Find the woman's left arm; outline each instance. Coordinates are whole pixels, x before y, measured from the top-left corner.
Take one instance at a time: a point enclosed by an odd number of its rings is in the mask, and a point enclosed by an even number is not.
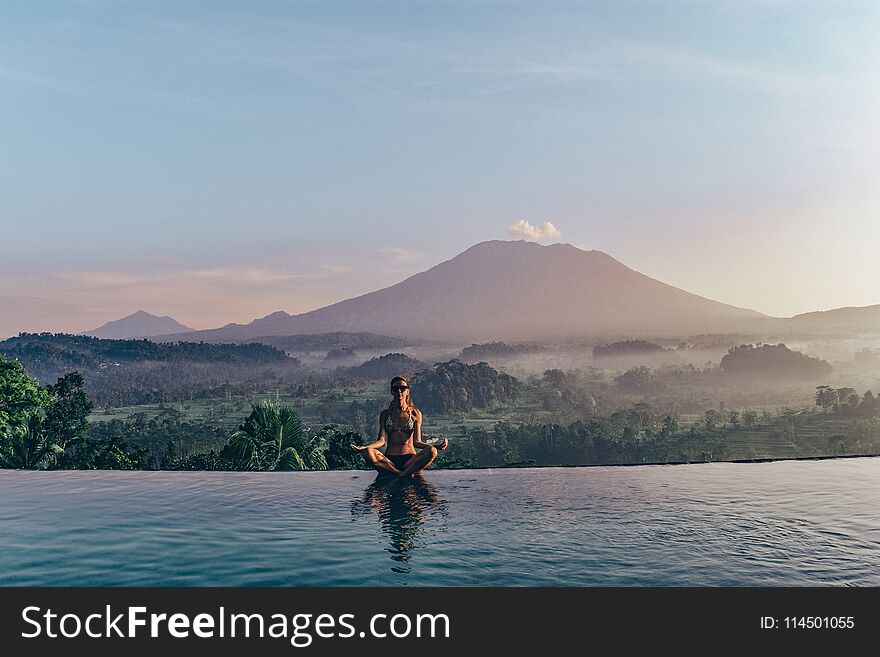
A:
[[[444,450],[448,445],[448,440],[444,439],[443,441],[432,443],[426,443],[422,441],[422,435],[421,431],[422,421],[422,415],[420,411],[416,410],[414,420],[414,429],[413,444],[415,448],[423,449],[434,446],[439,450]]]

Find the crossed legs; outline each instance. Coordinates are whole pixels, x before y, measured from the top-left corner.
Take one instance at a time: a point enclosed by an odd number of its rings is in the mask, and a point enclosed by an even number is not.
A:
[[[381,452],[374,448],[368,448],[362,452],[365,459],[373,468],[377,469],[380,473],[385,472],[396,474],[402,477],[408,476],[419,473],[430,465],[435,460],[437,453],[437,449],[432,446],[421,450],[420,452],[414,455],[407,461],[403,470],[397,467]]]
[[[362,454],[369,465],[376,469],[381,473],[386,472],[394,474],[400,474],[401,471],[380,451],[374,448],[368,448],[362,451]]]
[[[405,477],[419,473],[430,465],[436,458],[438,450],[434,446],[429,446],[413,456],[407,464],[403,471],[400,472],[400,477]]]

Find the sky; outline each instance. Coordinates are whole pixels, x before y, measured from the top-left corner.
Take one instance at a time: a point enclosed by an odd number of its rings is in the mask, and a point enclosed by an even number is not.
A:
[[[696,294],[777,316],[842,306],[880,304],[880,76],[880,4],[873,2],[795,2],[772,0],[701,2],[260,2],[0,1],[0,337],[24,330],[83,331],[143,308],[199,329],[252,320],[278,310],[302,312],[390,285],[488,239],[531,239],[605,251],[633,269]]]

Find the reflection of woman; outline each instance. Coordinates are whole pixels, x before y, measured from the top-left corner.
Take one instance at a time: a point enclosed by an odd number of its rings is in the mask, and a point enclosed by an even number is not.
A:
[[[391,544],[390,552],[394,561],[406,563],[410,560],[410,551],[414,548],[415,540],[421,526],[425,522],[425,513],[434,510],[444,514],[444,504],[439,498],[436,490],[427,479],[420,477],[404,482],[399,482],[389,477],[379,477],[364,490],[363,498],[355,500],[352,504],[352,515],[368,515],[375,512]],[[408,572],[396,566],[395,572]]]
[[[407,378],[397,375],[391,382],[391,391],[394,396],[389,407],[380,414],[378,439],[373,443],[365,446],[350,445],[352,449],[361,453],[369,464],[381,473],[388,473],[403,477],[419,473],[430,465],[436,457],[438,450],[444,450],[448,445],[448,439],[432,444],[423,442],[421,434],[422,414],[412,403]],[[378,448],[388,445],[384,454]]]

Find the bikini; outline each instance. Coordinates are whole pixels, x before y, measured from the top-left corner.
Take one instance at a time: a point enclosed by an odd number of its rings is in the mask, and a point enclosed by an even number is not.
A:
[[[407,423],[402,428],[396,425],[393,419],[391,410],[389,409],[385,419],[385,425],[386,433],[390,434],[394,432],[400,432],[408,434],[412,433],[414,429],[414,421],[411,414],[410,416],[409,414]]]
[[[414,430],[414,421],[412,415],[409,415],[408,420],[403,426],[398,426],[393,419],[390,409],[386,415],[384,427],[389,437],[392,433],[397,432],[408,434],[412,434]],[[397,469],[404,470],[410,458],[416,453],[402,454],[390,454],[386,453],[385,457],[394,464]]]

